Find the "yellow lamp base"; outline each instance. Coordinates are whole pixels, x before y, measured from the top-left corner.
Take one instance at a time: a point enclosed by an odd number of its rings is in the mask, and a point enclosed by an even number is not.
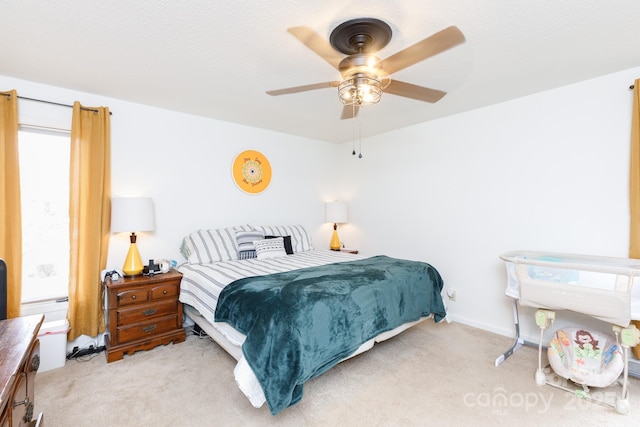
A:
[[[123,268],[123,273],[128,276],[133,276],[140,275],[142,272],[144,267],[141,260],[137,247],[136,243],[131,243]]]
[[[330,242],[330,249],[335,251],[339,251],[341,246],[337,231],[334,225],[334,229],[331,241]]]

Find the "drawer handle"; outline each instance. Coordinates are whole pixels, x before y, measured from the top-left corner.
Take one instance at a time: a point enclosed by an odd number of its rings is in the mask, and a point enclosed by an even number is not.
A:
[[[24,422],[26,423],[30,423],[33,417],[34,408],[34,404],[33,402],[29,402],[27,405],[24,417],[23,418]]]
[[[33,416],[34,407],[34,403],[30,401],[28,395],[27,397],[26,395],[24,400],[19,402],[14,402],[13,406],[16,407],[21,405],[25,405],[26,409],[25,410],[25,414],[23,417],[23,421],[28,424],[31,420]]]
[[[149,316],[154,314],[158,311],[157,310],[156,308],[152,308],[150,309],[144,310],[143,313],[145,316]]]
[[[25,399],[22,401],[15,401],[13,404],[14,408],[15,407],[22,405],[28,405],[30,401],[29,398],[29,396],[25,396]]]
[[[136,299],[136,295],[132,295],[131,298],[132,299]]]
[[[156,329],[157,325],[154,324],[154,325],[147,326],[142,328],[142,331],[146,333],[152,332],[152,331]]]
[[[163,290],[163,294],[166,295],[167,295],[168,291],[167,290]]]
[[[40,358],[39,354],[37,354],[32,357],[32,358],[30,367],[32,372],[34,372],[38,370],[40,365]]]

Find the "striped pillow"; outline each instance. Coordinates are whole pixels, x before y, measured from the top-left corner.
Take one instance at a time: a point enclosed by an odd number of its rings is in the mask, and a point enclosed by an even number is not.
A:
[[[253,240],[260,240],[264,239],[263,233],[259,231],[236,231],[236,240],[238,251],[238,259],[242,260],[247,259],[256,258],[256,252]]]
[[[294,253],[312,250],[313,248],[310,237],[302,225],[292,225],[290,226],[254,226],[253,229],[261,231],[266,235],[275,236],[291,236],[293,249]]]
[[[287,256],[284,246],[284,241],[282,237],[270,239],[257,240],[253,242],[258,260],[262,260]]]
[[[200,230],[192,233],[184,238],[183,244],[184,254],[190,264],[205,264],[222,261],[234,260],[238,260],[238,251],[236,239],[236,231],[250,231],[253,229],[248,225],[244,225],[234,227],[219,229]]]

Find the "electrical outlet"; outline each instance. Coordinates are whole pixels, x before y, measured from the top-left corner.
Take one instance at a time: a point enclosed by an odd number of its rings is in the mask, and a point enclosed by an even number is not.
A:
[[[450,302],[451,301],[456,301],[456,290],[454,289],[448,289],[447,292],[447,296]]]

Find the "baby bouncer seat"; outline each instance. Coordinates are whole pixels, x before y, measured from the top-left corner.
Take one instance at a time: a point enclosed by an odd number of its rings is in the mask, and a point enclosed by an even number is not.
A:
[[[607,387],[616,381],[624,369],[623,355],[620,346],[614,337],[596,331],[575,327],[556,330],[549,344],[547,350],[548,361],[554,372],[558,375],[577,384],[587,387]]]
[[[538,358],[538,369],[535,376],[537,385],[543,385],[547,384],[573,393],[578,397],[591,400],[601,404],[614,407],[619,413],[628,414],[629,410],[628,388],[628,355],[629,343],[636,343],[638,339],[638,331],[633,327],[628,328],[612,327],[616,337],[587,328],[577,327],[562,328],[555,331],[547,347],[547,354],[549,365],[555,374],[575,384],[577,388],[571,389],[567,382],[550,381],[543,371],[541,359],[542,347],[542,338],[544,331],[553,321],[555,317],[555,312],[541,309],[536,312],[536,323],[541,327],[541,337]],[[615,382],[623,373],[622,386],[622,391],[619,398],[612,404],[591,395],[589,387],[606,388]]]

